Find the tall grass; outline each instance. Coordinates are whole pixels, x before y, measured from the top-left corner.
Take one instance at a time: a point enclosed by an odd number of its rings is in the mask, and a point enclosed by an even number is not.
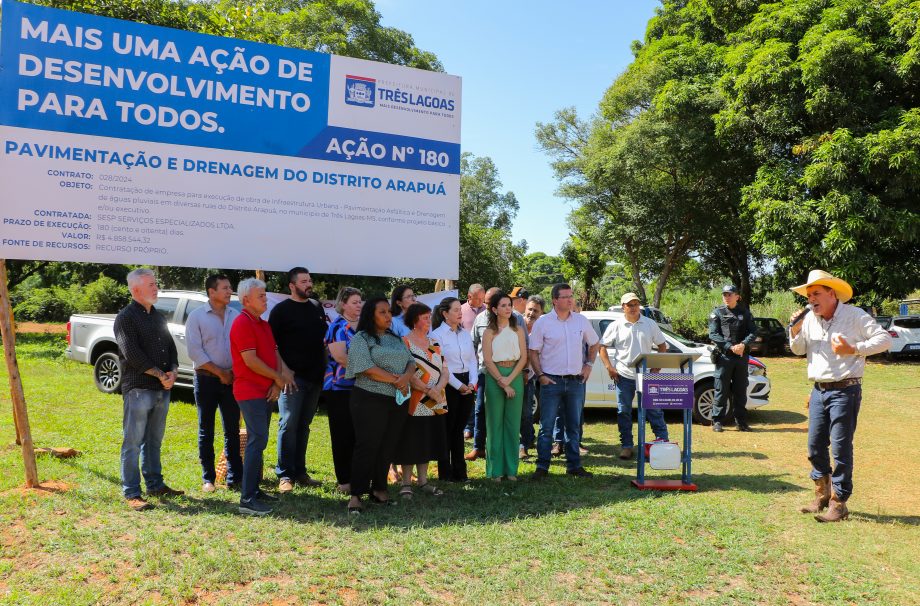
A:
[[[665,292],[662,298],[662,311],[669,316],[676,331],[686,336],[703,340],[708,333],[708,318],[714,308],[722,304],[721,290],[719,288],[707,289],[686,289]],[[755,317],[772,317],[784,322],[802,305],[791,291],[775,291],[769,293],[763,301],[750,306]]]

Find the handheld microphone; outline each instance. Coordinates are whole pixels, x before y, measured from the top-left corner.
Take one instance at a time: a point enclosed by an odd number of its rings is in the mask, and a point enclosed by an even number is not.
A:
[[[803,320],[806,315],[812,310],[812,305],[807,303],[806,307],[791,320],[787,328],[791,328]]]

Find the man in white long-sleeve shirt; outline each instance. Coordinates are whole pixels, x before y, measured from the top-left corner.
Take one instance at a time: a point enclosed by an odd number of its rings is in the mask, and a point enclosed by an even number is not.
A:
[[[853,442],[861,400],[865,357],[888,350],[892,338],[872,317],[860,308],[845,304],[853,295],[852,288],[845,281],[821,270],[811,270],[807,283],[793,288],[794,292],[807,297],[812,308],[811,313],[793,316],[789,335],[791,351],[797,355],[807,354],[807,376],[814,384],[809,403],[808,458],[814,467],[810,475],[815,484],[815,500],[801,509],[801,513],[814,513],[818,522],[837,522],[848,517],[846,502],[853,490]],[[833,471],[828,452],[829,445],[834,459]],[[828,507],[826,514],[819,513]]]

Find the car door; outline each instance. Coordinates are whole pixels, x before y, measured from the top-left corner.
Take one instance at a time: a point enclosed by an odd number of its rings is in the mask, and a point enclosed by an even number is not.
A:
[[[181,373],[190,375],[193,371],[193,363],[188,354],[188,350],[186,334],[186,325],[188,318],[192,311],[205,304],[205,301],[189,298],[184,300],[184,305],[181,310],[177,310],[176,319],[171,328],[176,343]]]
[[[599,405],[607,405],[612,402],[616,402],[616,385],[610,377],[599,356],[598,356],[592,368],[591,374],[589,376],[586,392],[586,401],[592,401]],[[592,325],[599,337],[603,337],[604,332],[613,319],[603,319],[591,318]],[[614,354],[612,349],[608,349],[608,353],[612,359]]]
[[[185,348],[184,341],[184,329],[180,324],[176,325],[176,316],[181,300],[179,297],[160,294],[154,307],[160,313],[164,316],[167,322],[168,329],[178,349],[180,369],[182,368],[182,352]],[[182,340],[177,336],[177,332],[182,333]]]

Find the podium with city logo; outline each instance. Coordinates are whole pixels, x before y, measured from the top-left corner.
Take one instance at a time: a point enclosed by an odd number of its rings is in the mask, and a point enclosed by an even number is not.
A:
[[[697,353],[655,353],[638,355],[630,364],[637,369],[637,390],[640,395],[638,411],[638,438],[637,477],[631,483],[640,490],[697,491],[697,485],[692,482],[692,413],[694,394],[693,361],[701,356]],[[683,432],[682,449],[678,457],[674,450],[678,447],[670,442],[659,442],[645,443],[646,410],[681,410],[683,417]],[[681,470],[681,479],[646,479],[646,463],[651,463],[654,469],[675,469],[679,466]],[[679,372],[649,372],[653,369],[679,369]],[[655,461],[665,466],[654,466]]]

